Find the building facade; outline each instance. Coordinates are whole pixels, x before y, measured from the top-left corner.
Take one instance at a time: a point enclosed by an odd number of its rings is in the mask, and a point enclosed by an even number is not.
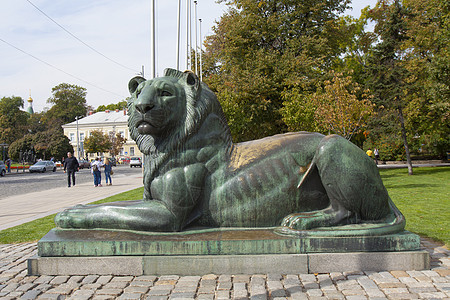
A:
[[[118,110],[112,111],[106,110],[108,111],[93,113],[76,121],[63,125],[64,134],[69,138],[70,142],[74,149],[74,154],[78,159],[82,158],[91,160],[98,156],[110,157],[110,153],[86,153],[83,146],[85,138],[89,137],[91,132],[94,130],[100,130],[104,133],[109,135],[119,133],[122,137],[126,138],[126,142],[123,146],[119,154],[116,159],[125,159],[136,156],[142,157],[142,154],[139,150],[134,140],[130,136],[128,128],[128,116],[126,110]]]

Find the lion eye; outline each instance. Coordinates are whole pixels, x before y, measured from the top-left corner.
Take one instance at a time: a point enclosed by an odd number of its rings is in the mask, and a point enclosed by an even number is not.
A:
[[[164,91],[161,92],[161,96],[172,96],[172,93],[169,92],[164,90]]]

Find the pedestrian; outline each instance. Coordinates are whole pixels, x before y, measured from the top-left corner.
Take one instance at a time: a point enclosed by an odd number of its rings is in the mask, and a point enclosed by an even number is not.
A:
[[[104,165],[104,169],[105,175],[106,185],[112,185],[111,175],[113,171],[112,170],[112,165],[108,158],[106,158],[105,161]],[[108,182],[109,180],[109,184]]]
[[[374,152],[370,149],[369,148],[366,152],[366,154],[370,157],[372,157],[373,153]]]
[[[79,169],[79,165],[78,160],[74,157],[73,157],[71,152],[67,152],[67,159],[64,160],[64,173],[67,173],[68,177],[68,187],[71,187],[71,185],[75,186],[75,172],[80,170]]]
[[[11,173],[11,160],[8,156],[8,159],[6,161],[7,169],[8,173]]]
[[[91,171],[94,177],[94,186],[97,187],[101,187],[101,173],[100,169],[102,166],[102,164],[99,157],[97,157],[93,163],[92,161],[91,167]]]
[[[379,156],[379,152],[377,148],[375,148],[374,151],[375,160],[377,165],[378,165]]]

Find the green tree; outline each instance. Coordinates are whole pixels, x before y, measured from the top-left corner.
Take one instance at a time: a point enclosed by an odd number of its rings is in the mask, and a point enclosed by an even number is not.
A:
[[[43,122],[49,127],[54,127],[75,121],[77,116],[85,116],[88,108],[86,100],[86,89],[78,86],[65,83],[62,83],[52,88],[52,96],[46,102],[53,105],[43,116]]]
[[[22,98],[13,96],[11,97],[3,97],[0,101],[0,143],[10,144],[19,139],[23,137],[27,132],[27,121],[30,115],[26,112],[19,109],[24,107],[24,102]]]
[[[11,159],[15,161],[19,161],[21,158],[20,154],[25,152],[26,151],[32,151],[34,150],[33,145],[33,136],[32,134],[28,134],[18,139],[11,143],[8,149],[8,154]]]
[[[96,110],[94,111],[97,112],[104,111],[108,110],[113,111],[117,109],[122,110],[127,108],[127,99],[125,100],[123,100],[115,104],[102,105],[98,106]]]
[[[108,135],[103,133],[103,131],[99,130],[94,130],[90,132],[90,136],[84,139],[84,150],[88,153],[98,153],[109,152],[111,149],[112,144]]]
[[[304,88],[315,88],[315,82],[321,78],[324,69],[328,69],[334,59],[343,51],[339,46],[338,14],[344,11],[350,1],[344,0],[329,1],[315,0],[302,1],[286,0],[269,0],[265,1],[239,0],[237,1],[226,1],[230,8],[221,18],[214,30],[214,35],[208,37],[206,44],[204,71],[205,82],[215,91],[228,119],[234,139],[239,141],[257,138],[286,131],[287,127],[282,118],[281,109],[286,98],[282,94],[284,90],[296,87],[302,92]]]
[[[127,139],[120,134],[121,133],[116,133],[115,135],[112,133],[110,133],[109,137],[111,145],[110,153],[113,157],[119,154],[120,152],[120,150],[127,140]]]
[[[371,18],[376,21],[375,32],[381,40],[374,48],[373,52],[368,61],[367,68],[367,85],[374,94],[374,103],[388,115],[393,114],[397,116],[397,123],[400,128],[401,138],[403,142],[408,165],[408,172],[411,176],[413,172],[405,122],[405,116],[404,111],[407,104],[407,99],[405,96],[408,92],[406,80],[408,73],[402,64],[402,60],[404,53],[401,46],[407,38],[405,21],[406,15],[406,11],[400,0],[380,0],[371,12]]]
[[[404,65],[409,72],[406,81],[410,91],[407,95],[409,103],[405,109],[408,121],[409,129],[415,136],[421,148],[431,154],[444,156],[445,152],[450,148],[450,75],[450,53],[449,49],[450,39],[450,5],[448,1],[432,0],[403,0],[404,4],[408,9],[409,13],[405,21],[408,29],[406,33],[409,38],[404,41],[402,46],[405,50]]]

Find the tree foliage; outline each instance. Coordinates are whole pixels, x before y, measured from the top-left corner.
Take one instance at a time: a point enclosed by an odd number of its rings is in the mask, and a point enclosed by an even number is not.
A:
[[[350,1],[344,0],[327,1],[317,0],[300,1],[286,0],[270,0],[264,1],[241,0],[227,2],[229,9],[221,18],[214,30],[214,35],[208,37],[205,55],[204,79],[217,94],[227,116],[234,139],[238,141],[252,139],[286,131],[287,127],[282,118],[281,111],[284,99],[282,93],[286,88],[314,86],[314,82],[323,75],[321,70],[331,63],[340,54],[338,24],[338,14],[344,11]]]
[[[117,109],[122,110],[127,108],[127,100],[123,100],[115,104],[102,105],[98,106],[96,110],[94,111],[97,112],[104,111],[108,110],[113,111]]]
[[[27,132],[27,121],[29,117],[28,113],[19,109],[24,107],[24,102],[22,98],[13,96],[11,97],[3,97],[0,101],[0,143],[12,144],[16,140],[24,136]]]
[[[360,133],[365,127],[367,121],[374,111],[374,106],[371,100],[373,96],[369,94],[370,90],[362,91],[358,83],[352,81],[350,76],[343,77],[342,73],[336,73],[332,72],[333,76],[332,80],[325,80],[324,87],[320,89],[312,95],[312,100],[315,104],[317,108],[315,112],[315,119],[319,126],[325,128],[330,132],[340,135],[349,140],[356,134]]]
[[[43,122],[52,127],[61,126],[61,125],[75,121],[77,116],[85,116],[88,108],[86,100],[86,89],[82,87],[65,83],[62,83],[52,88],[52,96],[46,102],[53,105],[45,114],[43,117]]]
[[[109,137],[111,145],[110,153],[113,157],[119,154],[121,149],[127,140],[125,137],[123,137],[120,133],[116,133],[114,136],[114,133],[110,133]]]
[[[103,131],[99,129],[98,130],[94,130],[90,132],[90,136],[84,139],[84,150],[88,153],[94,153],[109,152],[111,148],[112,145],[108,134],[103,133]]]

